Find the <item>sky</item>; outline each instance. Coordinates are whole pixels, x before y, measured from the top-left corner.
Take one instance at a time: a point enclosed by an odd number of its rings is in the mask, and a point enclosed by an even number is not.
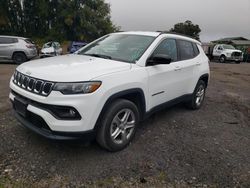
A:
[[[121,27],[121,30],[128,31],[128,30],[139,31],[151,31],[168,30],[173,27],[175,23],[184,22],[189,19],[194,23],[199,25],[202,31],[200,35],[201,41],[206,42],[226,37],[235,37],[242,36],[250,39],[250,0],[104,0],[111,5],[111,14],[112,20],[116,25]]]

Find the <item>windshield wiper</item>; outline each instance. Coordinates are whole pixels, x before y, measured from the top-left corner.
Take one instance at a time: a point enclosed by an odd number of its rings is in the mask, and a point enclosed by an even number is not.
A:
[[[112,57],[107,55],[99,54],[84,54],[84,55],[96,57],[107,59],[112,59]]]

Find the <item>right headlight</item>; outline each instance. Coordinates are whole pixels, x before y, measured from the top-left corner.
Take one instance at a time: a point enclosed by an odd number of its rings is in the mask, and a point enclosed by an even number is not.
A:
[[[74,94],[86,94],[95,92],[101,85],[103,83],[100,81],[89,81],[91,82],[86,82],[68,83],[56,83],[53,88],[53,90],[58,91],[59,91],[63,94],[67,95]]]

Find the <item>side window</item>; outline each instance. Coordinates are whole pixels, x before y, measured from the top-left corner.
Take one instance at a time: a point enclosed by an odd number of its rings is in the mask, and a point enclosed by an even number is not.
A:
[[[183,40],[178,40],[178,43],[180,55],[180,59],[182,60],[186,60],[194,58],[195,56],[193,47],[192,42],[187,41]]]
[[[197,46],[197,44],[193,43],[192,42],[193,46],[194,52],[195,57],[199,55],[200,52]]]
[[[156,49],[153,54],[155,55],[158,54],[162,54],[167,55],[171,58],[173,62],[177,61],[177,51],[176,40],[174,39],[166,39],[160,43]]]
[[[13,43],[18,43],[18,39],[16,38],[11,39],[13,40]]]
[[[11,38],[4,37],[0,37],[0,44],[9,44],[17,42],[16,41],[15,39]]]

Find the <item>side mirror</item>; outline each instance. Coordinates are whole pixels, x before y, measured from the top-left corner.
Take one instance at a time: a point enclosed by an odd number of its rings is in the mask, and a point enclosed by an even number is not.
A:
[[[168,55],[162,54],[158,54],[151,56],[147,61],[147,65],[150,66],[161,64],[169,64],[173,61],[172,60]]]

